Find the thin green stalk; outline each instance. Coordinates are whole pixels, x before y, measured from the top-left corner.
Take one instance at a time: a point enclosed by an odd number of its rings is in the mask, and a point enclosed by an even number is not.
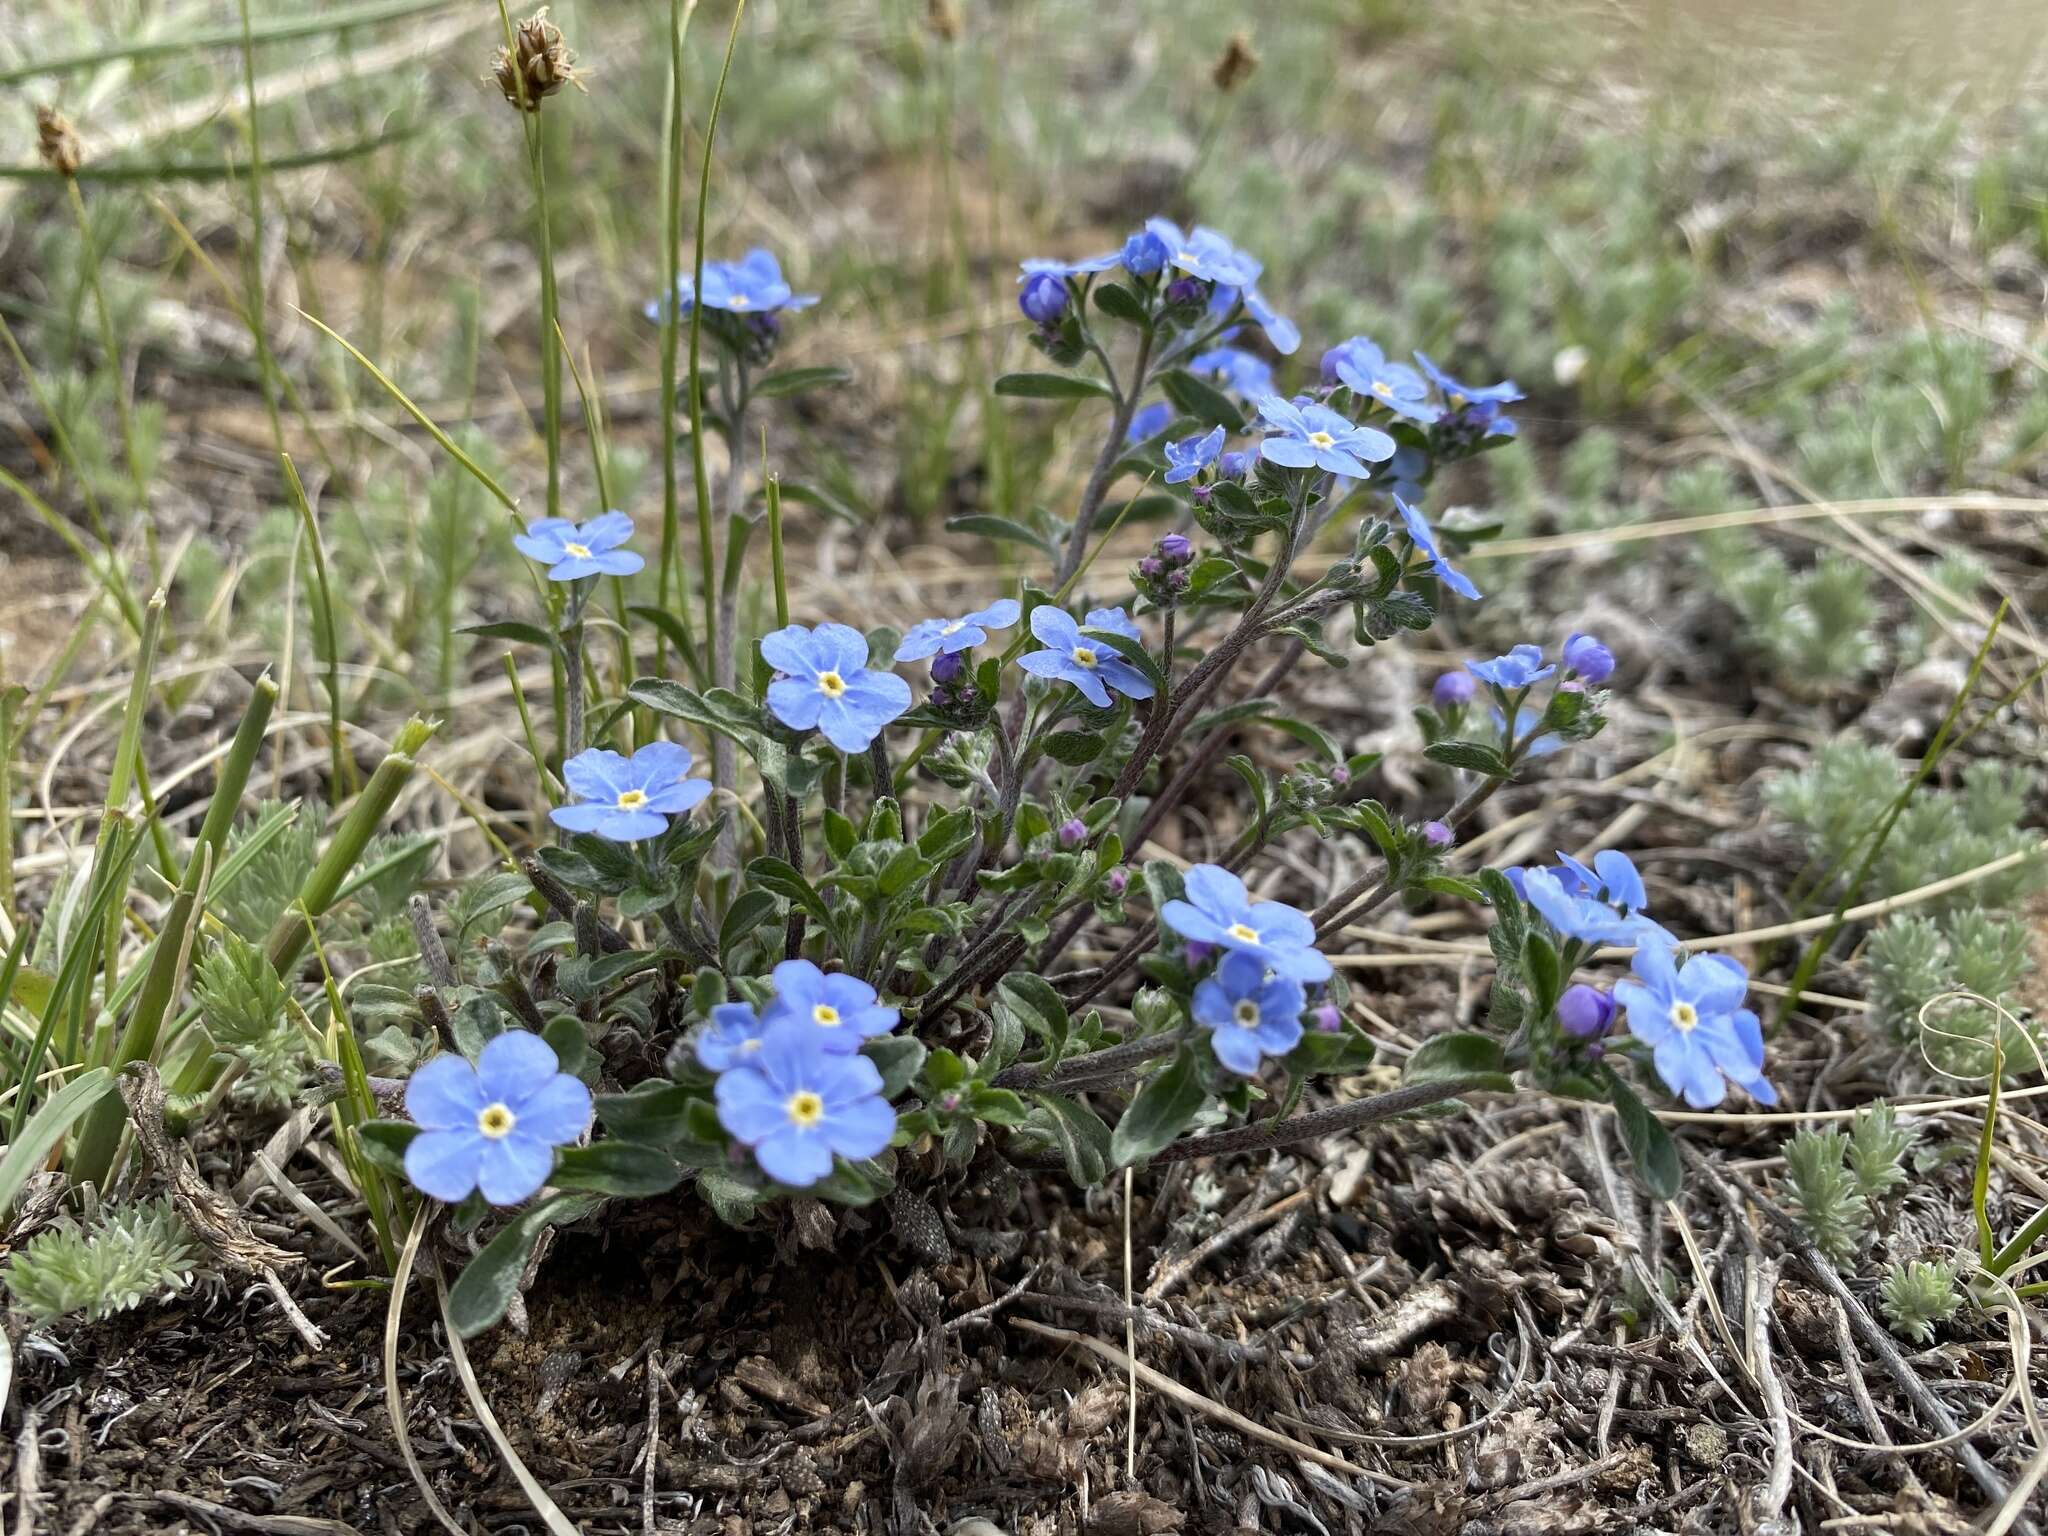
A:
[[[507,651],[503,659],[515,707],[520,719],[523,735],[538,781],[551,792],[555,777],[549,772],[519,680],[516,661],[513,652]]]
[[[684,39],[696,0],[670,0],[668,26],[670,77],[663,194],[665,276],[661,344],[661,418],[663,489],[663,524],[656,599],[662,611],[675,613],[687,636],[689,628],[688,605],[684,598],[679,549],[679,493],[676,458],[677,358],[680,329],[679,287],[683,144]],[[708,684],[710,674],[696,664],[694,640],[689,660],[699,688]],[[666,637],[657,633],[656,673],[664,672]],[[670,590],[673,575],[677,600],[671,609]]]
[[[1809,984],[1823,956],[1843,927],[1847,910],[1858,901],[1863,887],[1897,820],[1949,749],[1952,732],[1968,700],[1972,698],[2009,606],[2002,601],[1977,651],[1965,679],[1924,753],[1911,779],[1893,800],[1876,826],[1870,844],[1834,908],[1829,925],[1809,943],[1787,987],[1776,1018],[1781,1028],[1799,1007],[1805,986]]]
[[[262,271],[265,221],[262,188],[264,171],[252,33],[248,0],[239,0],[242,60],[250,160],[247,178],[252,232],[243,257],[248,327],[255,345],[264,400],[273,435],[273,449],[281,458],[285,452],[276,381],[279,371],[264,326],[263,276]]]
[[[140,745],[142,723],[147,711],[151,680],[167,597],[160,588],[146,607],[137,661],[133,672],[121,730],[108,780],[101,825],[102,835],[126,823],[127,803]],[[117,982],[117,954],[121,925],[117,922],[104,926],[104,984],[109,996]]]
[[[17,710],[28,694],[24,686],[0,684],[0,913],[19,924],[19,916],[15,907],[12,810],[14,737]],[[0,1002],[4,1002],[4,994],[0,994]]]
[[[266,950],[274,970],[287,978],[302,953],[308,936],[308,924],[328,912],[348,875],[376,833],[415,768],[417,756],[438,730],[438,723],[414,717],[400,730],[391,750],[379,764],[289,909],[282,913],[267,940]]]
[[[613,508],[608,469],[608,456],[600,404],[588,388],[582,371],[578,368],[558,322],[555,333],[572,382],[578,394],[590,450],[600,510]],[[636,671],[630,631],[627,626],[629,617],[625,578],[614,576],[610,581],[618,624],[621,672],[616,689],[622,695],[634,679]]]
[[[133,490],[135,509],[144,517],[152,552],[152,578],[155,572],[153,524],[148,521],[146,479],[140,459],[130,406],[127,397],[125,372],[104,290],[99,254],[84,201],[75,177],[66,177],[66,191],[80,233],[83,263],[91,292],[106,366],[112,371],[117,420]]]
[[[358,788],[354,759],[345,749],[342,725],[342,697],[338,635],[322,537],[296,467],[288,454],[280,454],[280,464],[305,533],[313,566],[314,580],[311,587],[316,655],[326,668],[325,685],[329,707],[330,767],[330,805],[338,806]]]
[[[723,676],[718,630],[713,514],[704,444],[704,418],[701,362],[702,304],[691,304],[689,347],[689,402],[693,477],[699,540],[699,566],[706,668],[713,679]],[[738,0],[706,127],[698,191],[694,240],[693,293],[702,293],[709,189],[717,124],[745,10],[745,0]],[[717,788],[730,790],[730,771]]]

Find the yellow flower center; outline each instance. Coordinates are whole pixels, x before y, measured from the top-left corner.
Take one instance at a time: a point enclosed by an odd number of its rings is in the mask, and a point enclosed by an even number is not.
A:
[[[742,1042],[738,1048],[742,1054],[751,1054],[761,1049],[762,1041],[757,1037],[750,1037]]]
[[[1325,431],[1318,430],[1309,434],[1308,441],[1311,445],[1319,449],[1327,449],[1334,446],[1335,440],[1331,434]]]
[[[836,699],[842,696],[847,690],[847,684],[838,672],[833,670],[819,672],[817,679],[818,688],[827,698]]]
[[[1447,401],[1454,407],[1462,407],[1466,402],[1466,398],[1462,393],[1454,391],[1447,391]]]
[[[823,1119],[824,1107],[822,1098],[812,1091],[800,1091],[791,1095],[786,1102],[786,1111],[793,1124],[806,1129],[816,1126]]]
[[[579,559],[587,559],[592,557],[592,552],[588,546],[579,542],[565,541],[563,547],[566,554]]]
[[[814,1006],[812,1013],[815,1024],[834,1028],[842,1023],[840,1012],[833,1006],[823,1003]]]
[[[1177,254],[1175,258],[1176,264],[1186,264],[1195,262],[1197,259],[1192,252],[1186,251],[1182,251]]]
[[[1697,1009],[1691,1003],[1681,1001],[1673,1004],[1670,1011],[1670,1021],[1680,1032],[1689,1032],[1697,1026],[1699,1019]]]
[[[630,811],[639,809],[647,803],[649,796],[642,790],[636,788],[623,791],[618,795],[616,803],[618,809]]]
[[[1094,649],[1086,646],[1076,646],[1071,653],[1072,659],[1079,665],[1085,668],[1095,668],[1098,664],[1098,654]]]
[[[954,620],[943,625],[941,631],[942,635],[949,636],[959,633],[965,626],[965,620]]]
[[[509,1108],[500,1101],[486,1106],[477,1116],[477,1126],[480,1133],[487,1138],[494,1140],[501,1139],[512,1131],[515,1123],[515,1117]]]
[[[735,310],[746,309],[749,301],[745,294],[735,294],[730,297],[730,307]]]
[[[1375,380],[1372,386],[1372,392],[1383,398],[1391,398],[1392,394],[1391,386],[1385,380]]]
[[[1242,943],[1252,944],[1259,942],[1260,936],[1256,930],[1240,921],[1231,925],[1227,932],[1229,937]]]
[[[1260,1022],[1260,1014],[1258,1005],[1254,1000],[1246,999],[1236,1003],[1233,1011],[1235,1023],[1240,1027],[1250,1029],[1257,1028]]]

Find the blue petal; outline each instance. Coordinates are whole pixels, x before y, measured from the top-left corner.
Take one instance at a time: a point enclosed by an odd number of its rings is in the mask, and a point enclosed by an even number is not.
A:
[[[813,631],[812,652],[822,666],[837,671],[850,681],[851,675],[867,667],[870,649],[866,637],[854,627],[836,622],[821,624]]]
[[[1216,975],[1228,997],[1233,1001],[1240,1001],[1260,992],[1266,983],[1266,965],[1256,954],[1231,949],[1218,963]]]
[[[632,537],[634,530],[633,519],[623,511],[609,510],[581,526],[578,541],[595,552],[613,550]]]
[[[554,1167],[554,1150],[547,1142],[520,1134],[516,1131],[494,1141],[485,1139],[479,1158],[477,1187],[489,1203],[498,1206],[515,1205],[531,1197],[545,1184]]]
[[[805,1188],[828,1176],[832,1168],[832,1153],[823,1138],[814,1130],[808,1131],[789,1123],[785,1115],[783,1126],[754,1147],[756,1161],[769,1177],[786,1186]]]
[[[489,1040],[478,1055],[477,1083],[486,1103],[501,1102],[511,1107],[560,1071],[560,1063],[553,1048],[538,1035],[526,1030],[509,1030]]]
[[[488,1102],[483,1096],[473,1066],[459,1054],[444,1053],[421,1065],[408,1080],[405,1092],[405,1110],[414,1122],[430,1130],[460,1128],[474,1130],[477,1116]]]
[[[594,833],[615,813],[615,806],[606,801],[587,801],[553,808],[549,812],[550,821],[571,832]]]
[[[595,827],[596,835],[610,842],[636,842],[659,836],[667,830],[667,820],[663,815],[646,809],[627,811],[612,808]]]
[[[1257,447],[1262,460],[1290,468],[1304,469],[1313,467],[1317,464],[1316,450],[1302,439],[1284,435],[1270,435],[1262,439]]]
[[[1211,944],[1222,943],[1225,926],[1187,901],[1169,900],[1160,908],[1160,917],[1168,927],[1185,938]]]
[[[767,700],[770,710],[781,723],[793,730],[804,731],[817,727],[826,702],[824,696],[810,678],[788,677],[770,683],[767,692]]]
[[[910,628],[904,635],[892,658],[900,663],[926,659],[940,650],[943,642],[947,637],[945,631],[946,621],[934,618],[921,621]]]
[[[1042,604],[1032,610],[1030,618],[1030,628],[1033,635],[1042,642],[1060,652],[1070,652],[1079,641],[1078,626],[1070,614],[1053,604]]]
[[[886,1148],[895,1134],[897,1115],[886,1101],[877,1096],[864,1098],[839,1107],[830,1113],[823,1127],[825,1139],[833,1152],[850,1160],[857,1161],[876,1156]]]
[[[1256,1032],[1233,1024],[1214,1031],[1211,1038],[1213,1050],[1220,1064],[1229,1070],[1243,1076],[1249,1076],[1257,1073],[1262,1057],[1260,1042]]]
[[[1214,864],[1203,863],[1192,866],[1183,877],[1184,891],[1196,906],[1216,921],[1225,925],[1245,919],[1249,914],[1250,904],[1244,882],[1232,872]]]
[[[1192,997],[1191,1014],[1197,1023],[1213,1029],[1230,1026],[1234,1020],[1234,1007],[1232,999],[1221,980],[1213,976],[1198,984]],[[1227,958],[1234,958],[1238,952],[1233,951]]]
[[[1304,982],[1320,982],[1328,980],[1333,973],[1333,968],[1329,960],[1313,949],[1299,948],[1274,949],[1268,948],[1265,952],[1268,963],[1277,974]]]
[[[591,1124],[593,1098],[588,1088],[573,1076],[558,1072],[512,1107],[516,1117],[516,1132],[550,1145],[563,1145],[575,1142]]]
[[[966,622],[988,629],[1005,629],[1015,624],[1021,614],[1021,603],[1015,598],[1003,598],[978,611],[965,616]]]
[[[763,636],[759,643],[760,654],[776,670],[795,676],[809,677],[819,669],[814,657],[810,631],[802,626],[792,624]]]
[[[568,759],[563,766],[563,778],[569,789],[583,800],[615,801],[622,791],[637,786],[639,781],[630,771],[628,760],[618,753],[602,748],[589,748]]]
[[[451,1204],[462,1201],[476,1188],[484,1141],[473,1125],[464,1130],[433,1130],[421,1132],[407,1145],[404,1161],[408,1179],[425,1194]]]
[[[721,1073],[714,1089],[719,1122],[741,1144],[756,1145],[789,1124],[784,1095],[777,1091],[759,1071],[744,1067],[736,1067]]]

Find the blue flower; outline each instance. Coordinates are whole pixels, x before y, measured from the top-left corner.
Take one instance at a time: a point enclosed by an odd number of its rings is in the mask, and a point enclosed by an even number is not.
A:
[[[1019,295],[1019,307],[1026,317],[1042,325],[1049,325],[1058,320],[1068,305],[1068,291],[1065,281],[1060,277],[1046,273],[1037,273],[1027,278]]]
[[[1407,530],[1416,550],[1429,560],[1432,571],[1444,585],[1468,600],[1478,600],[1482,594],[1469,579],[1453,567],[1437,546],[1433,530],[1419,509],[1411,505],[1397,493],[1394,497],[1394,504]]]
[[[1519,884],[1524,899],[1559,935],[1593,944],[1636,945],[1654,937],[1670,937],[1638,914],[1617,912],[1614,907],[1589,894],[1574,893],[1556,874],[1546,868],[1523,869]]]
[[[1429,399],[1429,387],[1420,374],[1406,364],[1389,360],[1377,344],[1360,335],[1339,344],[1325,353],[1321,364],[1326,382],[1340,382],[1355,393],[1403,418],[1425,425],[1436,422],[1442,413]]]
[[[1110,706],[1109,687],[1134,699],[1152,698],[1155,686],[1113,647],[1091,643],[1071,616],[1055,605],[1045,604],[1032,610],[1030,621],[1031,633],[1049,649],[1025,653],[1017,664],[1032,675],[1071,682],[1094,707],[1103,708]],[[1137,629],[1120,609],[1093,610],[1086,616],[1089,627],[1138,639]]]
[[[723,1072],[750,1059],[761,1047],[764,1025],[751,1006],[744,1003],[725,1003],[711,1008],[709,1020],[696,1038],[694,1048],[698,1061],[711,1072]]]
[[[1240,949],[1226,953],[1212,976],[1199,983],[1193,995],[1191,1011],[1194,1021],[1210,1030],[1212,1048],[1218,1061],[1232,1072],[1247,1076],[1257,1071],[1262,1058],[1284,1056],[1298,1044],[1303,1033],[1300,1017],[1306,1001],[1301,982],[1285,976],[1268,977],[1266,965],[1256,956]]]
[[[1670,1089],[1695,1108],[1711,1108],[1725,1097],[1725,1080],[1735,1082],[1761,1104],[1775,1104],[1778,1096],[1763,1076],[1764,1047],[1758,1015],[1743,1007],[1748,984],[1747,971],[1733,957],[1717,954],[1694,955],[1680,968],[1673,949],[1651,943],[1638,950],[1634,960],[1635,976],[1616,983],[1615,998],[1625,1011],[1630,1032],[1651,1047],[1655,1068]]]
[[[1592,867],[1561,850],[1557,855],[1562,865],[1577,881],[1581,890],[1634,912],[1641,912],[1647,905],[1646,887],[1632,860],[1620,850],[1606,849],[1595,854]]]
[[[1514,647],[1507,653],[1490,661],[1473,661],[1466,663],[1468,670],[1485,682],[1507,690],[1524,688],[1551,675],[1556,669],[1554,665],[1545,665],[1539,648],[1531,644],[1522,644]]]
[[[634,533],[632,518],[623,512],[612,509],[579,526],[564,518],[543,518],[528,525],[525,532],[514,536],[515,547],[529,558],[549,566],[549,580],[567,582],[597,575],[628,576],[643,569],[643,556],[621,547]]]
[[[894,661],[899,663],[967,650],[987,642],[989,630],[1006,629],[1017,622],[1021,611],[1018,600],[1003,598],[983,609],[952,619],[931,618],[918,622],[905,634],[894,655]]]
[[[669,816],[683,816],[711,794],[712,786],[708,780],[687,778],[693,757],[685,747],[660,739],[638,749],[630,759],[608,749],[586,749],[564,763],[563,778],[578,800],[550,810],[551,822],[573,832],[593,833],[611,842],[632,842],[658,836],[667,829]]]
[[[1428,356],[1417,351],[1414,355],[1422,370],[1443,394],[1448,405],[1455,409],[1473,405],[1501,405],[1521,401],[1526,397],[1511,380],[1487,386],[1477,386],[1462,382],[1439,369]]]
[[[1131,443],[1141,443],[1158,434],[1173,420],[1174,412],[1170,405],[1162,401],[1145,406],[1135,413],[1126,432],[1126,440]]]
[[[815,1026],[787,1021],[770,1026],[750,1059],[720,1074],[714,1090],[719,1121],[736,1141],[751,1148],[762,1171],[783,1186],[809,1187],[830,1174],[835,1155],[854,1161],[875,1157],[888,1146],[896,1127],[896,1114],[882,1096],[882,1074],[868,1057],[826,1049]]]
[[[478,1189],[491,1205],[515,1205],[539,1191],[553,1170],[555,1147],[576,1142],[590,1125],[593,1098],[583,1083],[560,1070],[555,1051],[535,1033],[514,1030],[497,1035],[484,1045],[475,1065],[455,1053],[438,1055],[414,1072],[405,1089],[406,1112],[421,1129],[406,1147],[404,1161],[408,1179],[425,1194],[448,1203],[460,1202]]]
[[[1221,454],[1217,464],[1218,478],[1242,481],[1251,471],[1255,461],[1253,450],[1232,450]]]
[[[1612,652],[1593,635],[1574,631],[1566,640],[1562,653],[1565,666],[1587,682],[1596,685],[1606,681],[1615,670],[1616,663]]]
[[[1187,234],[1166,218],[1148,219],[1145,229],[1166,245],[1172,266],[1232,292],[1224,301],[1226,309],[1238,300],[1265,332],[1273,347],[1284,355],[1292,354],[1300,345],[1300,333],[1293,323],[1272,308],[1258,292],[1257,281],[1263,271],[1262,264],[1214,230],[1200,225]]]
[[[1129,274],[1140,277],[1152,276],[1162,270],[1171,254],[1165,242],[1148,229],[1139,231],[1129,236],[1119,253],[1120,263]]]
[[[1422,479],[1429,471],[1428,455],[1414,446],[1402,445],[1387,463],[1382,484],[1387,491],[1419,508],[1427,492]]]
[[[891,672],[867,669],[868,644],[860,632],[845,624],[825,623],[811,630],[794,624],[762,637],[760,655],[785,676],[769,684],[766,702],[780,723],[798,732],[817,728],[836,749],[849,753],[864,751],[888,724],[910,708],[910,684]]]
[[[1118,606],[1087,610],[1082,621],[1082,627],[1115,634],[1134,641],[1142,641],[1142,633],[1123,607]]]
[[[753,315],[808,308],[818,302],[818,294],[795,294],[785,279],[775,256],[765,248],[754,248],[738,261],[706,261],[703,273],[703,302],[707,308],[737,314]],[[696,294],[691,276],[682,274],[677,281],[678,306],[686,313]],[[657,301],[645,307],[649,319],[660,318],[660,306]]]
[[[1233,347],[1219,347],[1196,355],[1189,361],[1190,372],[1215,380],[1247,401],[1254,401],[1275,393],[1273,367],[1257,354]]]
[[[1101,255],[1070,261],[1041,258],[1029,258],[1020,262],[1019,284],[1027,284],[1033,277],[1050,276],[1063,279],[1100,273],[1118,265],[1122,255],[1120,250]]]
[[[1309,918],[1295,908],[1274,901],[1252,903],[1241,879],[1219,866],[1199,863],[1188,870],[1184,880],[1185,900],[1168,900],[1159,913],[1168,927],[1185,938],[1247,954],[1281,976],[1304,982],[1326,981],[1333,972],[1329,961],[1314,950],[1315,930]]]
[[[1225,434],[1220,424],[1205,435],[1188,437],[1177,442],[1166,444],[1164,451],[1169,468],[1163,478],[1166,484],[1178,484],[1192,479],[1217,458],[1220,453]]]
[[[857,978],[843,974],[827,974],[809,960],[781,961],[772,972],[778,997],[762,1014],[762,1027],[766,1030],[787,1019],[816,1032],[819,1045],[828,1052],[855,1052],[864,1040],[894,1030],[900,1018],[898,1010],[878,1004],[876,988]]]
[[[1391,458],[1397,448],[1393,438],[1375,428],[1359,426],[1336,412],[1317,404],[1300,405],[1277,396],[1268,396],[1258,402],[1259,415],[1275,429],[1263,438],[1258,448],[1263,459],[1293,469],[1317,468],[1338,475],[1364,480],[1370,473],[1366,460],[1377,462]]]

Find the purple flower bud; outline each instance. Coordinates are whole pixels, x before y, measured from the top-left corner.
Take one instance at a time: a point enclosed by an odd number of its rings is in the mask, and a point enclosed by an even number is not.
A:
[[[1214,953],[1217,946],[1206,941],[1190,940],[1185,945],[1185,962],[1191,967],[1198,967]]]
[[[1128,888],[1130,876],[1128,869],[1123,866],[1115,866],[1104,876],[1106,889],[1112,896],[1121,897]]]
[[[1322,1033],[1334,1033],[1340,1030],[1342,1026],[1341,1014],[1336,1005],[1328,1001],[1324,1001],[1311,1010],[1311,1017],[1315,1028]]]
[[[1191,584],[1190,574],[1184,569],[1175,569],[1169,575],[1167,580],[1170,590],[1178,592],[1186,590]]]
[[[969,653],[962,651],[940,653],[932,659],[930,670],[931,679],[937,684],[948,684],[959,678],[966,668]]]
[[[1155,556],[1148,555],[1139,561],[1139,571],[1148,578],[1155,578],[1161,575],[1165,569],[1161,560]]]
[[[1584,1040],[1596,1039],[1607,1032],[1615,1012],[1614,1000],[1610,994],[1580,982],[1568,988],[1556,1004],[1556,1014],[1564,1030],[1573,1037]]]
[[[781,321],[777,315],[765,312],[759,312],[747,316],[748,327],[756,337],[764,341],[772,341],[779,336],[781,329]]]
[[[1338,764],[1331,769],[1329,777],[1332,784],[1339,788],[1347,787],[1351,781],[1351,772],[1345,764]]]
[[[1424,838],[1433,848],[1442,849],[1450,847],[1455,840],[1454,832],[1448,824],[1439,820],[1431,820],[1424,823],[1422,829]]]
[[[1220,479],[1241,480],[1249,473],[1253,461],[1250,450],[1231,450],[1223,453],[1217,461],[1216,472]]]
[[[1166,298],[1170,304],[1188,306],[1206,304],[1210,286],[1201,279],[1186,274],[1173,280],[1166,289]]]
[[[1068,301],[1068,290],[1063,280],[1049,273],[1040,272],[1027,279],[1019,295],[1019,306],[1026,317],[1042,325],[1049,325],[1057,321],[1064,312]]]
[[[1319,376],[1322,384],[1326,387],[1335,386],[1339,381],[1338,364],[1350,356],[1350,343],[1346,342],[1328,349],[1322,354],[1319,365]]]
[[[1179,533],[1170,533],[1160,539],[1157,546],[1157,553],[1161,559],[1173,563],[1184,563],[1192,557],[1193,549],[1191,541]]]
[[[1061,846],[1070,848],[1078,845],[1087,838],[1087,826],[1078,818],[1070,818],[1057,829],[1057,836]]]
[[[1441,675],[1432,687],[1432,699],[1439,708],[1449,708],[1467,703],[1475,696],[1477,688],[1476,682],[1467,672],[1453,671]]]
[[[936,1106],[944,1113],[954,1113],[958,1111],[964,1102],[964,1096],[956,1090],[950,1090],[940,1095]]]
[[[1568,637],[1563,649],[1563,659],[1567,668],[1589,683],[1598,685],[1611,676],[1617,665],[1611,651],[1595,637],[1590,634],[1575,632]]]
[[[1120,253],[1120,263],[1129,274],[1141,277],[1153,275],[1163,268],[1170,254],[1165,242],[1149,231],[1142,230],[1128,237]]]

